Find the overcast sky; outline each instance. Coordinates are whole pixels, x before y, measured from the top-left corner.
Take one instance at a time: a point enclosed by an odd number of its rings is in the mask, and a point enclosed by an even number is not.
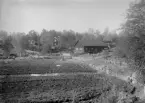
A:
[[[10,32],[27,32],[33,29],[39,32],[44,28],[49,30],[52,29],[58,30],[60,31],[65,29],[67,30],[71,29],[77,32],[84,32],[88,30],[88,28],[92,28],[101,30],[103,32],[104,28],[109,27],[110,29],[111,30],[119,28],[120,24],[124,21],[126,9],[129,7],[129,2],[134,0],[0,0],[0,28],[6,30]]]

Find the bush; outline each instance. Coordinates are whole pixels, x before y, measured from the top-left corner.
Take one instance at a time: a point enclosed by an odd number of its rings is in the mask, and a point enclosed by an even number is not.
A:
[[[110,53],[109,50],[104,50],[103,49],[102,54],[104,57],[105,58],[107,59],[108,58]]]
[[[112,52],[112,55],[115,56],[123,58],[127,57],[127,56],[123,51],[122,49],[124,48],[115,47]]]

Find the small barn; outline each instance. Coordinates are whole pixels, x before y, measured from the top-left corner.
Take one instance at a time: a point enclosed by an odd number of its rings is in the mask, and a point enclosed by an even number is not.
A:
[[[101,35],[100,37],[89,38],[88,36],[88,38],[84,38],[81,40],[79,42],[76,46],[78,48],[83,48],[85,53],[91,53],[92,54],[101,52],[103,49],[108,48],[108,44],[103,42],[102,39]]]

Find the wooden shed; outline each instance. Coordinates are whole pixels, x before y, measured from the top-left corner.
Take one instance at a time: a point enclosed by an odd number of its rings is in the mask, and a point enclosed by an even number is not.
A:
[[[78,48],[83,48],[85,53],[98,53],[102,51],[103,49],[108,48],[108,44],[103,42],[102,38],[101,37],[101,36],[92,38],[87,37],[89,38],[84,38],[81,40],[79,42],[76,46]]]

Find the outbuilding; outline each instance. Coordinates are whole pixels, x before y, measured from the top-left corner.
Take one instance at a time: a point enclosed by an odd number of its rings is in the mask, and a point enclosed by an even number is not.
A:
[[[106,48],[108,48],[108,44],[103,42],[102,37],[101,39],[101,35],[100,37],[95,37],[97,38],[93,37],[95,38],[85,38],[79,41],[79,43],[75,46],[78,48],[83,48],[84,52],[87,53],[92,53],[90,54],[98,53],[105,49]]]

